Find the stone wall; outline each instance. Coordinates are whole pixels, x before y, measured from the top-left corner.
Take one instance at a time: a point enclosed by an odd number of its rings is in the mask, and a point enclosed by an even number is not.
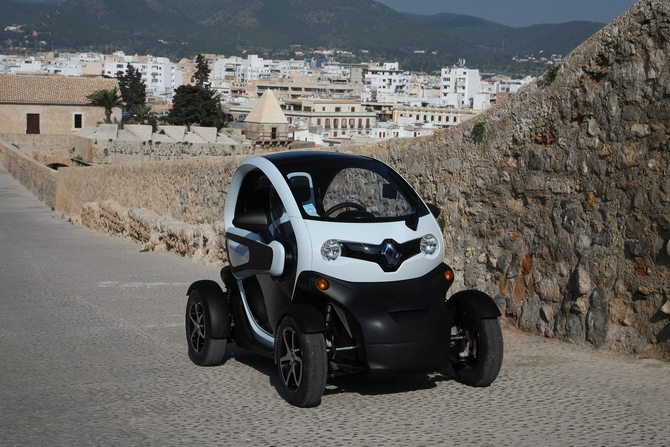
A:
[[[666,312],[670,291],[670,2],[643,0],[572,53],[554,76],[548,73],[507,102],[479,116],[478,133],[473,122],[419,141],[392,143],[365,150],[399,168],[427,199],[438,203],[445,215],[448,260],[462,276],[460,287],[484,289],[495,297],[509,322],[533,333],[670,358],[670,321]]]
[[[55,193],[57,189],[57,171],[49,168],[24,154],[12,145],[0,139],[0,162],[14,178],[20,182],[43,202],[48,206],[55,207]]]
[[[203,158],[165,162],[154,162],[78,168],[66,168],[58,170],[58,187],[55,200],[57,209],[66,214],[74,215],[80,213],[84,203],[114,200],[124,207],[149,209],[163,216],[169,216],[191,224],[211,223],[222,220],[227,186],[232,175],[244,156],[229,156],[231,157]]]
[[[22,153],[46,165],[55,162],[71,165],[70,158],[80,158],[84,160],[92,160],[92,140],[74,135],[50,135],[0,134],[0,139]]]
[[[214,143],[163,142],[159,141],[146,141],[142,142],[114,140],[102,141],[104,140],[92,140],[93,154],[92,162],[105,164],[140,163],[152,161],[165,161],[191,159],[198,157],[227,157],[251,152],[252,148],[248,145],[234,144],[229,145]]]

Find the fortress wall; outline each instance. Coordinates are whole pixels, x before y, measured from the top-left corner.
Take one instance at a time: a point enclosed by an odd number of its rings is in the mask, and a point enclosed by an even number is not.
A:
[[[71,165],[69,159],[79,157],[84,161],[92,160],[92,155],[91,140],[74,135],[53,135],[1,134],[0,139],[11,145],[20,152],[44,164],[48,164],[54,161],[60,162],[64,164]]]
[[[107,200],[114,200],[124,207],[149,209],[162,216],[169,216],[191,224],[211,223],[222,220],[227,185],[235,169],[243,158],[236,156],[231,157],[203,158],[165,162],[151,162],[79,168],[67,168],[59,170],[58,187],[56,195],[56,208],[66,214],[80,214],[84,203],[91,202],[100,203]]]
[[[26,155],[10,143],[0,140],[0,163],[6,168],[8,172],[47,205],[53,208],[55,205],[55,192],[57,188],[57,171],[49,168]]]

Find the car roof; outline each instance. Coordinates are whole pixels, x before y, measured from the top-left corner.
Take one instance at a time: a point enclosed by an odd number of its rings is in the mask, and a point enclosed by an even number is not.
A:
[[[292,164],[317,163],[321,164],[324,163],[336,162],[340,163],[349,161],[353,164],[359,164],[362,162],[368,162],[373,161],[381,163],[381,162],[370,157],[358,155],[332,152],[310,151],[289,151],[264,155],[262,157],[268,160],[279,168]]]

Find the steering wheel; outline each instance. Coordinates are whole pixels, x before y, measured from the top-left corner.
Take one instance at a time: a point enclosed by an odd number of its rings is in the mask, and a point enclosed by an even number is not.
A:
[[[364,209],[366,208],[361,205],[356,203],[350,202],[344,202],[333,206],[326,211],[325,210],[324,217],[328,217],[329,216],[336,211],[340,210],[341,209],[349,207],[350,208],[354,208],[360,211],[367,211]]]

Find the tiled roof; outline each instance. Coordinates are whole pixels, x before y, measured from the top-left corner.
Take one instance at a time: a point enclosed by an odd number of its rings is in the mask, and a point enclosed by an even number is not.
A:
[[[117,79],[51,76],[4,74],[0,74],[0,103],[30,104],[82,105],[91,102],[85,97],[96,91],[118,87]]]

